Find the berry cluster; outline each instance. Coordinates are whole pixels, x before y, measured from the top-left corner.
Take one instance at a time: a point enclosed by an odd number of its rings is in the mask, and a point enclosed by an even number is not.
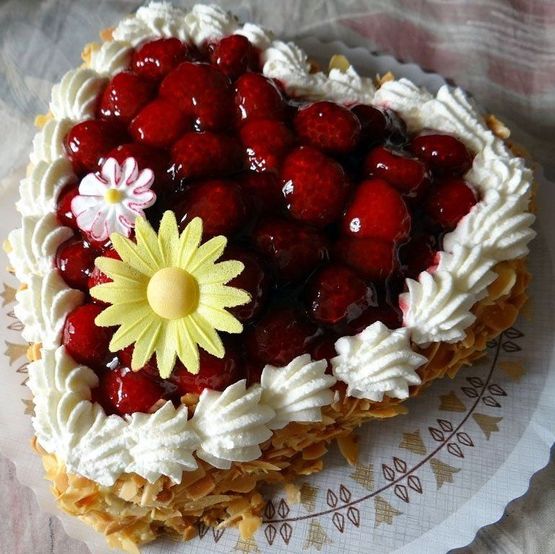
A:
[[[104,307],[90,299],[67,316],[63,342],[74,359],[97,370],[101,382],[94,396],[109,412],[122,414],[148,410],[160,399],[201,392],[206,387],[220,390],[244,376],[256,383],[265,364],[281,366],[307,351],[316,359],[329,359],[335,355],[334,343],[339,336],[356,333],[378,320],[393,328],[400,326],[398,299],[406,277],[414,277],[433,264],[444,233],[452,229],[477,201],[476,194],[462,177],[472,164],[472,155],[457,138],[429,131],[410,137],[402,120],[393,112],[365,105],[347,107],[328,101],[309,103],[286,95],[281,84],[261,75],[258,50],[244,37],[235,35],[197,49],[174,38],[153,40],[136,49],[129,68],[113,77],[98,99],[97,118],[75,125],[65,138],[66,151],[79,177],[96,170],[108,156],[121,162],[132,155],[141,169],[150,168],[154,173],[158,202],[146,212],[151,223],[156,227],[164,210],[173,209],[182,227],[197,215],[203,219],[205,238],[223,233],[230,241],[224,256],[244,262],[245,270],[230,283],[251,293],[251,303],[234,309],[234,315],[245,324],[242,349],[225,336],[226,356],[222,361],[202,352],[199,375],[192,375],[178,364],[169,380],[159,379],[154,359],[139,373],[129,371],[131,349],[114,354],[108,352],[111,330],[96,328],[93,320]],[[66,188],[58,202],[59,223],[75,229],[75,236],[59,247],[56,265],[69,286],[85,291],[108,278],[93,266],[96,256],[118,256],[109,243],[97,244],[78,229],[70,206],[78,185]]]

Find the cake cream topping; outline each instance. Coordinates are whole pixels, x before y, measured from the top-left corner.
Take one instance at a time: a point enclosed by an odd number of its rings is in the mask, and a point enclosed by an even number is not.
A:
[[[152,3],[121,22],[113,33],[115,41],[104,44],[91,58],[92,68],[72,69],[53,90],[50,108],[54,117],[36,137],[32,157],[35,168],[21,184],[18,210],[28,218],[23,230],[14,236],[12,263],[22,262],[28,288],[17,293],[16,314],[25,325],[24,336],[30,342],[43,342],[43,359],[30,365],[30,381],[37,408],[34,424],[40,444],[65,459],[68,469],[110,486],[123,471],[134,471],[151,481],[162,473],[179,482],[182,470],[191,468],[191,454],[197,447],[197,455],[218,467],[228,467],[233,461],[252,460],[260,455],[260,446],[289,416],[301,417],[276,389],[272,372],[267,370],[265,381],[270,390],[264,394],[264,383],[249,388],[241,381],[220,392],[205,390],[192,420],[187,420],[183,410],[166,405],[154,414],[128,419],[106,415],[100,405],[88,401],[96,378],[91,370],[75,364],[60,345],[60,335],[67,313],[82,302],[83,293],[68,288],[55,269],[42,274],[50,255],[59,236],[53,235],[43,216],[54,212],[59,192],[75,178],[70,162],[63,157],[62,136],[69,125],[93,117],[97,97],[108,76],[119,71],[127,58],[129,45],[135,46],[151,38],[170,36],[197,42],[235,32],[244,34],[262,49],[263,74],[280,80],[290,94],[314,98],[330,97],[346,103],[367,102],[398,111],[413,132],[426,127],[454,134],[478,154],[466,178],[480,190],[483,199],[445,239],[445,253],[439,256],[439,267],[432,273],[423,272],[417,281],[408,280],[408,291],[401,298],[406,328],[391,331],[378,322],[355,337],[343,337],[335,344],[339,355],[333,360],[335,377],[346,382],[351,395],[378,401],[387,396],[406,398],[409,385],[420,383],[415,369],[427,361],[411,349],[410,342],[453,341],[462,339],[473,318],[470,309],[492,278],[491,268],[498,261],[524,255],[534,234],[530,227],[535,217],[526,212],[532,178],[530,170],[488,129],[473,104],[461,90],[442,87],[435,97],[405,79],[387,82],[376,93],[370,81],[357,75],[353,68],[343,72],[312,73],[306,54],[294,44],[273,40],[271,34],[251,24],[240,27],[234,18],[217,7],[197,6],[188,14],[165,3]],[[311,397],[310,417],[315,417],[326,391],[322,390]],[[163,446],[168,449],[158,458],[153,452]],[[291,365],[282,370],[294,379]],[[315,364],[310,371],[321,371],[321,364]],[[474,254],[482,246],[482,256]],[[182,440],[175,439],[177,429]],[[264,396],[272,406],[264,404]]]

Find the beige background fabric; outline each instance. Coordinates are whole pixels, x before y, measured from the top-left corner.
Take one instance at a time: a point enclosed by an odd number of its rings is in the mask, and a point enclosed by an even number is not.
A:
[[[329,2],[322,0],[223,1],[219,4],[236,11],[243,19],[259,22],[291,40],[313,35],[323,40],[341,40],[350,46],[362,46],[373,51],[382,51],[442,74],[472,92],[482,105],[516,128],[515,138],[529,149],[551,179],[555,179],[555,1],[514,0],[510,2],[487,0],[480,1],[348,0]],[[128,0],[109,1],[63,0],[13,0],[0,2],[0,179],[25,163],[34,131],[32,123],[35,114],[46,111],[51,84],[79,62],[79,53],[83,44],[96,38],[99,29],[113,24],[141,3]],[[555,552],[555,485],[554,450],[550,466],[536,475],[526,496],[511,503],[500,521],[481,530],[472,544],[456,553],[508,552],[543,553]],[[66,536],[57,519],[40,512],[31,492],[18,484],[11,464],[3,458],[0,464],[0,482],[3,499],[0,503],[0,552],[51,554],[80,554],[89,551],[85,546]],[[180,6],[193,3],[175,0]]]

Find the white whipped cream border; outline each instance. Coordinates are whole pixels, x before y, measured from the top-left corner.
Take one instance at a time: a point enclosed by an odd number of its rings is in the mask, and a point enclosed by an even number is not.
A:
[[[220,467],[229,467],[230,463],[259,457],[259,445],[289,421],[318,421],[322,407],[332,402],[331,391],[337,376],[355,396],[380,401],[385,395],[405,399],[409,385],[420,382],[416,369],[427,360],[412,350],[410,343],[461,340],[473,319],[470,310],[496,276],[490,269],[499,261],[525,255],[534,231],[530,229],[535,217],[526,211],[533,178],[523,159],[516,157],[489,131],[478,111],[461,90],[442,87],[435,98],[406,79],[389,82],[376,91],[370,79],[359,76],[351,67],[347,72],[311,73],[306,53],[294,44],[275,40],[270,32],[248,23],[241,26],[233,16],[214,6],[197,5],[188,13],[165,3],[152,3],[121,22],[114,31],[113,39],[92,54],[91,67],[71,70],[52,91],[51,111],[55,118],[36,135],[31,160],[36,169],[21,184],[21,198],[17,206],[23,217],[23,229],[12,232],[11,263],[18,268],[18,279],[34,285],[18,293],[17,313],[25,324],[25,338],[43,342],[43,359],[29,365],[30,385],[35,396],[34,428],[42,446],[64,458],[67,468],[109,487],[122,472],[135,472],[152,482],[162,474],[179,483],[183,472],[197,467],[193,452]],[[62,144],[64,132],[75,123],[92,117],[96,97],[105,80],[126,66],[133,47],[147,39],[173,36],[198,43],[234,33],[246,35],[262,52],[263,74],[280,80],[290,93],[308,98],[327,98],[347,103],[364,102],[397,110],[414,131],[427,127],[452,133],[478,153],[466,178],[481,192],[482,199],[447,238],[436,269],[408,282],[409,291],[399,298],[404,312],[404,329],[390,330],[377,322],[355,337],[343,337],[336,343],[339,355],[333,360],[334,376],[325,375],[325,365],[302,355],[284,368],[265,367],[261,384],[247,388],[242,381],[221,392],[204,391],[193,419],[187,419],[186,407],[173,408],[168,402],[154,414],[135,414],[127,418],[105,415],[101,407],[90,403],[90,387],[97,383],[90,369],[75,364],[60,344],[59,332],[69,311],[81,301],[81,293],[62,286],[52,270],[56,248],[67,233],[54,231],[49,220],[60,191],[72,176]],[[302,391],[302,407],[287,403],[287,385]],[[214,434],[214,417],[226,423],[226,432],[220,440]],[[287,379],[277,379],[282,370]]]

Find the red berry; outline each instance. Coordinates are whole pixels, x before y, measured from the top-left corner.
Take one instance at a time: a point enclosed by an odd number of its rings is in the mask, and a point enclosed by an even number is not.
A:
[[[133,143],[127,143],[119,146],[115,149],[109,152],[107,156],[115,159],[121,165],[127,158],[131,157],[136,160],[140,170],[146,169],[150,169],[154,172],[155,180],[153,188],[158,193],[168,185],[170,178],[168,171],[171,164],[169,156],[165,151],[159,150],[143,144]]]
[[[401,247],[399,253],[402,265],[404,266],[404,276],[416,279],[420,273],[435,265],[435,258],[437,250],[435,237],[427,235],[417,235]]]
[[[184,395],[188,393],[199,394],[205,389],[221,391],[238,380],[242,377],[242,365],[240,356],[236,349],[230,345],[229,340],[225,346],[225,357],[221,359],[215,357],[200,349],[200,368],[198,374],[191,374],[182,364],[178,363],[170,378],[173,383],[177,386],[177,391],[180,395]]]
[[[61,192],[57,202],[57,210],[56,212],[58,220],[60,224],[71,228],[75,230],[79,229],[74,215],[71,209],[71,203],[74,197],[78,195],[78,186],[74,185],[70,185]]]
[[[186,45],[176,38],[162,38],[146,43],[141,46],[134,52],[131,65],[133,70],[138,74],[146,78],[154,80],[159,80],[171,71],[176,66],[187,58],[188,48]]]
[[[376,177],[384,179],[402,193],[406,194],[419,192],[428,182],[428,176],[425,165],[420,160],[396,153],[389,149],[381,146],[375,148],[369,152],[364,161],[364,174],[371,177]]]
[[[407,238],[410,232],[411,224],[411,217],[404,201],[399,192],[382,179],[370,179],[362,182],[356,190],[353,198],[345,214],[343,221],[343,232],[354,237],[370,237],[382,239],[388,241],[401,241]]]
[[[337,258],[354,269],[362,276],[367,279],[378,281],[383,281],[388,277],[397,269],[398,263],[396,252],[396,247],[394,242],[373,238],[356,238],[344,237],[337,240],[334,251]]]
[[[232,136],[207,132],[189,132],[182,136],[174,145],[172,149],[172,158],[175,164],[174,168],[177,175],[183,178],[214,177],[225,176],[240,170],[243,165],[243,158],[240,145]]]
[[[235,82],[235,102],[237,109],[239,120],[270,119],[282,119],[285,115],[285,104],[281,93],[273,81],[268,79],[259,73],[245,73]]]
[[[249,68],[253,70],[257,69],[256,59],[257,55],[255,50],[248,39],[241,35],[231,35],[224,38],[216,44],[210,55],[211,62],[215,65],[227,76],[233,80],[240,76]]]
[[[98,110],[99,117],[106,119],[113,119],[118,120],[126,124],[130,122],[139,111],[150,99],[152,95],[152,88],[151,84],[133,73],[124,71],[114,76],[108,84],[103,93],[100,99]]]
[[[240,275],[230,281],[227,285],[247,291],[251,295],[251,300],[248,304],[230,309],[229,311],[241,321],[248,321],[260,314],[268,295],[270,281],[267,272],[260,259],[256,254],[247,250],[240,248],[231,246],[226,249],[223,259],[241,261],[245,266]]]
[[[249,171],[242,174],[240,178],[241,187],[246,198],[250,198],[252,203],[263,212],[279,210],[284,204],[284,199],[281,190],[281,186],[276,174],[269,172],[253,172]]]
[[[256,326],[250,328],[245,335],[245,341],[247,352],[251,358],[260,362],[280,367],[289,363],[292,359],[309,351],[311,344],[319,334],[316,326],[304,318],[301,313],[291,308],[278,308],[270,312],[259,321]]]
[[[346,191],[345,176],[341,165],[314,148],[305,146],[298,148],[289,154],[283,164],[281,175],[283,186],[283,192],[290,212],[294,218],[313,225],[324,226],[330,224],[341,214]]]
[[[101,375],[99,386],[96,392],[95,396],[108,413],[114,413],[120,415],[125,415],[140,412],[148,413],[155,403],[163,397],[164,391],[162,387],[142,371],[134,372],[125,367],[119,366],[114,369],[106,372]]]
[[[314,276],[308,286],[306,298],[309,314],[316,322],[327,325],[333,325],[344,322],[349,322],[357,318],[370,306],[375,302],[375,290],[370,287],[352,270],[347,267],[335,264],[326,266]]]
[[[77,124],[70,130],[65,138],[65,147],[69,157],[77,173],[96,171],[99,163],[106,155],[112,149],[119,144],[124,141],[124,136],[120,128],[117,127],[111,122],[100,120],[88,120]]]
[[[156,361],[156,357],[154,354],[151,358],[139,371],[144,373],[148,375],[152,378],[156,380],[160,379],[158,367]],[[132,357],[134,350],[134,345],[131,345],[120,351],[118,351],[117,355],[121,365],[127,368],[131,368]]]
[[[108,347],[113,332],[109,328],[103,327],[97,327],[94,322],[95,318],[103,311],[104,307],[94,304],[85,304],[76,308],[67,316],[63,330],[63,344],[75,361],[93,368],[102,366],[109,354]]]
[[[253,241],[258,251],[266,256],[281,280],[288,281],[296,281],[305,277],[320,263],[328,257],[326,238],[313,228],[295,222],[273,217],[268,217],[263,220],[253,232]]]
[[[184,200],[173,208],[182,228],[195,217],[200,217],[203,222],[204,237],[211,237],[217,235],[224,235],[229,236],[239,229],[245,222],[247,212],[240,187],[234,181],[218,180],[211,180],[198,183],[187,190]]]
[[[173,102],[188,115],[193,118],[195,126],[200,130],[215,130],[228,128],[232,122],[232,95],[229,81],[226,76],[213,66],[203,63],[183,62],[164,79],[160,87],[160,94]]]
[[[297,113],[294,122],[297,133],[300,137],[314,146],[333,153],[347,153],[355,148],[360,137],[361,125],[356,116],[346,108],[335,103],[326,101],[321,101],[300,109]]]
[[[98,254],[86,241],[76,238],[72,238],[59,245],[56,255],[56,265],[60,272],[65,282],[72,288],[86,291],[88,288],[88,280],[92,273],[94,266],[94,262]]]
[[[441,182],[430,193],[426,201],[425,209],[428,215],[440,225],[446,229],[452,229],[456,226],[460,219],[466,215],[477,202],[477,197],[474,191],[471,187],[464,179],[456,178],[452,178]]]
[[[338,355],[335,349],[335,343],[338,337],[334,334],[327,332],[324,335],[316,339],[312,345],[310,351],[311,356],[313,360],[327,360],[328,362],[327,373],[331,373],[331,365],[329,361]]]
[[[380,321],[390,329],[394,330],[402,326],[402,317],[400,311],[394,309],[388,305],[381,305],[383,306],[372,307],[368,308],[360,317],[347,324],[344,333],[351,335],[355,335],[361,332],[369,326],[376,322]]]
[[[280,121],[266,119],[248,121],[240,130],[240,134],[241,140],[245,148],[250,170],[256,171],[278,171],[283,158],[292,145],[294,140],[292,134],[286,126]]]
[[[462,175],[468,171],[472,164],[472,156],[463,143],[453,136],[449,135],[433,133],[434,134],[424,134],[413,138],[409,146],[412,153],[423,161],[431,168],[434,173],[441,175]]]
[[[113,281],[97,267],[95,265],[92,271],[88,280],[87,287],[90,289],[98,285]],[[110,248],[100,254],[100,256],[114,259],[121,260],[120,256],[114,248]]]
[[[376,108],[368,105],[360,104],[353,107],[352,111],[358,119],[361,126],[361,142],[368,143],[383,142],[388,134],[388,122],[383,112]]]
[[[190,119],[172,102],[159,97],[145,106],[132,121],[129,128],[130,133],[137,142],[158,148],[164,148],[168,147],[176,141],[187,129],[191,127]]]

